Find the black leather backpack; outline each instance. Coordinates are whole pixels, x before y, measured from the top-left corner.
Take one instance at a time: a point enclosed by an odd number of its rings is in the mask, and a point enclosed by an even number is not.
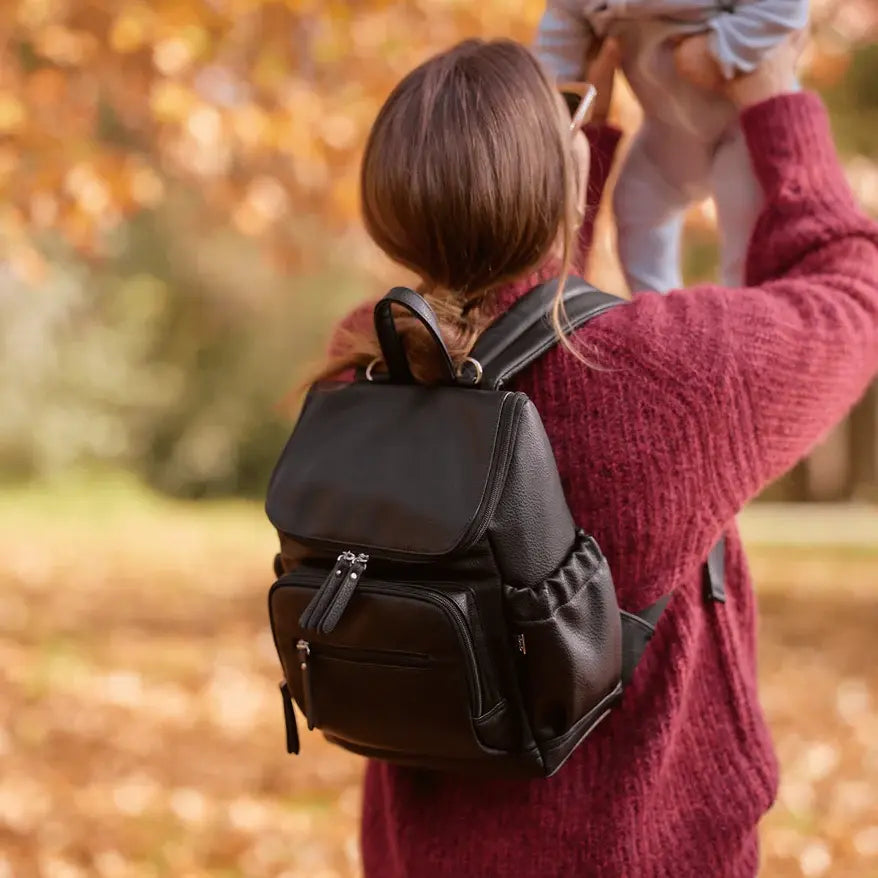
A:
[[[266,510],[283,543],[268,601],[271,625],[285,680],[281,683],[289,753],[300,751],[292,700],[327,739],[358,754],[421,768],[526,776],[550,776],[618,702],[666,604],[667,596],[636,615],[619,611],[610,570],[596,542],[572,520],[542,421],[528,396],[505,388],[510,380],[558,341],[549,317],[557,282],[534,288],[484,332],[461,370],[455,370],[428,302],[409,289],[395,288],[375,306],[374,318],[387,375],[363,374],[355,382],[315,384],[270,480]],[[445,371],[444,384],[427,387],[414,381],[391,313],[394,305],[407,309],[423,323],[436,343]],[[623,302],[571,277],[565,287],[565,304],[570,330]]]

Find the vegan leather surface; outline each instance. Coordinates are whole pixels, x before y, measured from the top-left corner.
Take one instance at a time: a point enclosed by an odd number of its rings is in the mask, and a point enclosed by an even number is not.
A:
[[[280,689],[283,705],[285,723],[287,752],[292,755],[298,755],[300,747],[300,742],[296,720],[292,705],[291,693],[285,680],[280,685]]]
[[[412,383],[414,379],[409,367],[403,342],[396,329],[391,306],[396,305],[404,307],[417,318],[428,331],[438,350],[447,382],[455,383],[455,370],[450,356],[442,336],[440,327],[435,314],[427,301],[411,289],[404,287],[394,287],[376,305],[373,313],[375,329],[391,381]]]
[[[469,355],[482,366],[483,374],[480,386],[495,389],[501,388],[520,371],[533,362],[558,342],[557,333],[552,321],[552,309],[559,283],[557,279],[538,286],[517,301],[481,334]],[[579,277],[571,276],[565,281],[563,297],[564,311],[560,314],[565,334],[569,334],[611,308],[625,304],[625,300],[598,290]]]
[[[491,478],[496,476],[496,454],[515,428],[510,415],[519,394],[482,392],[455,388],[358,382],[347,385],[316,385],[310,392],[298,422],[270,480],[266,505],[268,519],[280,531],[300,542],[330,549],[435,557],[453,551],[490,496]]]
[[[415,588],[406,595],[383,592],[379,585],[360,589],[331,637],[312,636],[310,640],[310,671],[316,725],[323,731],[354,744],[396,752],[414,751],[424,756],[450,756],[457,759],[478,758],[482,749],[473,733],[471,717],[496,706],[496,693],[489,698],[472,662],[460,659],[461,639],[456,625],[479,626],[470,599],[461,598],[457,611],[443,609],[423,599]],[[298,583],[293,573],[272,593],[271,606],[276,638],[280,644],[297,642],[301,634],[295,621],[313,591],[308,583]],[[295,699],[303,702],[302,675],[294,660],[284,669]],[[458,622],[451,621],[452,612],[459,613]]]
[[[658,620],[664,611],[671,595],[664,595],[653,604],[643,610],[636,613],[621,611],[622,633],[622,680],[623,686],[627,686],[631,681],[635,669],[655,632]]]
[[[621,619],[612,578],[606,561],[593,539],[579,532],[571,555],[560,568],[537,587],[515,588],[504,584],[504,596],[512,627],[523,637],[525,665],[523,685],[531,726],[538,746],[552,742],[575,725],[619,685],[622,671],[622,644]]]
[[[528,400],[521,413],[515,448],[501,498],[497,505],[491,525],[492,544],[500,573],[506,583],[516,586],[537,586],[557,568],[559,558],[564,557],[575,540],[576,529],[565,499],[553,452],[541,420],[534,405]]]
[[[525,297],[488,329],[476,347],[486,369],[482,390],[463,383],[427,387],[414,384],[390,310],[395,303],[409,308],[442,343],[431,309],[411,290],[395,290],[376,306],[375,319],[388,369],[388,381],[315,385],[271,478],[265,510],[282,537],[281,574],[269,592],[269,616],[288,691],[313,726],[333,742],[356,753],[422,768],[515,776],[551,776],[622,696],[625,680],[647,644],[659,612],[642,618],[620,613],[610,570],[596,542],[576,527],[566,503],[552,450],[536,408],[524,394],[495,389],[558,340],[546,312],[555,291],[547,284]],[[571,327],[623,302],[579,283],[566,290]],[[284,700],[289,749],[299,748],[293,717]]]

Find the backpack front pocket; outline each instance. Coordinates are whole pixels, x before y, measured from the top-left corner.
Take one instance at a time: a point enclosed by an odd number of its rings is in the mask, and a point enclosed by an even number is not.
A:
[[[326,574],[303,568],[283,576],[270,591],[269,606],[275,641],[292,695],[305,715],[309,726],[319,728],[327,737],[344,746],[392,759],[394,753],[465,760],[486,754],[476,729],[477,719],[497,706],[498,698],[489,662],[485,658],[480,624],[473,597],[466,589],[420,584],[371,581],[360,583],[344,614],[330,635],[301,628],[299,618]]]

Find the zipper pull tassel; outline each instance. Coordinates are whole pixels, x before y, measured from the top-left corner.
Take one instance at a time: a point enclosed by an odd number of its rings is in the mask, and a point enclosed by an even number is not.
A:
[[[298,754],[300,747],[297,725],[295,715],[292,704],[292,698],[286,681],[285,680],[280,683],[280,691],[282,695],[286,736],[286,748],[288,754]]]
[[[322,616],[318,628],[324,634],[329,634],[334,630],[345,611],[367,567],[369,555],[361,554],[356,556],[349,566],[341,582],[335,590],[330,602]]]
[[[308,731],[313,730],[316,724],[314,714],[311,673],[309,667],[310,645],[306,640],[299,640],[296,647],[299,660],[303,690],[304,700],[304,706]]]
[[[304,631],[312,630],[316,631],[321,619],[337,590],[343,581],[352,562],[356,561],[356,556],[351,552],[344,552],[339,555],[333,568],[322,584],[317,590],[300,617],[299,624]]]

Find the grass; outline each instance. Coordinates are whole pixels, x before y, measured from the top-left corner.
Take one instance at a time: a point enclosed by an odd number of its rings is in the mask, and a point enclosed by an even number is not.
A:
[[[294,761],[283,753],[277,663],[264,609],[275,540],[258,504],[246,502],[172,502],[151,494],[123,476],[83,478],[38,489],[13,488],[0,495],[0,874],[6,878],[354,878],[361,762],[309,734],[303,741],[304,756]],[[872,540],[852,541],[853,517],[839,512],[834,540],[830,518],[822,523],[820,542],[801,539],[804,526],[792,510],[774,510],[792,529],[762,510],[741,520],[760,597],[761,692],[784,768],[780,800],[763,825],[765,875],[873,878],[878,854],[878,681],[873,640],[878,626],[878,553]]]

